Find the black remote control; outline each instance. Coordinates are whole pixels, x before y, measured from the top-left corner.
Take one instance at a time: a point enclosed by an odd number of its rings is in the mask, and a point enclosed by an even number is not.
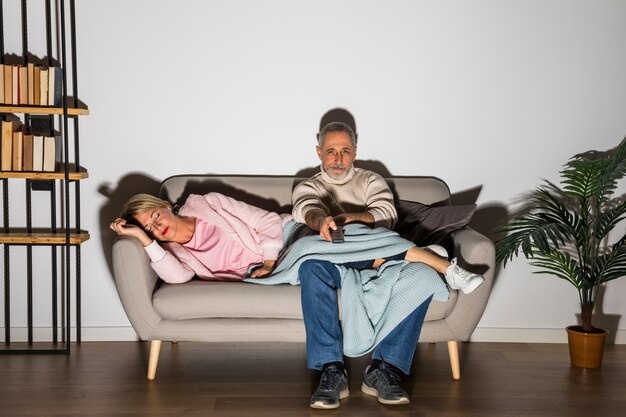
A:
[[[336,230],[331,230],[331,238],[333,243],[342,243],[345,241],[343,231],[339,226]]]

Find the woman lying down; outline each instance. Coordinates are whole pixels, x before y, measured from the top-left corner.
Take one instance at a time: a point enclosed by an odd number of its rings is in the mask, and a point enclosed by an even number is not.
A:
[[[295,240],[296,236],[302,235],[305,225],[296,223],[290,215],[270,212],[215,192],[204,195],[190,195],[177,212],[168,201],[146,194],[137,194],[126,202],[120,216],[111,222],[110,228],[119,235],[135,238],[142,244],[150,258],[152,267],[161,279],[169,283],[184,283],[195,277],[213,281],[236,280],[266,284],[289,282],[298,285],[297,267],[304,258],[325,259],[339,265],[345,264],[362,269],[377,269],[387,260],[425,263],[444,276],[450,288],[470,293],[484,281],[483,277],[465,270],[456,264],[456,259],[448,262],[446,250],[436,244],[422,249],[392,231],[382,228],[371,228],[358,224],[345,225],[345,244],[335,244],[325,241],[318,235]],[[299,252],[298,258],[285,267],[276,271],[278,257],[289,259],[290,252]],[[268,278],[274,278],[261,282],[260,278]],[[275,279],[279,271],[281,276]]]

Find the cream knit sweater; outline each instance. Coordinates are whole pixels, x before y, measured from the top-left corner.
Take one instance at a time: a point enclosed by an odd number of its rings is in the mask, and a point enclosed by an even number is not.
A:
[[[394,204],[393,195],[386,182],[381,176],[371,171],[359,168],[354,168],[343,180],[335,180],[326,174],[323,170],[309,179],[297,185],[293,192],[293,217],[297,222],[305,223],[305,214],[312,209],[319,209],[324,211],[327,215],[336,216],[340,214],[368,212],[372,214],[375,220],[375,227],[384,227],[390,229],[394,226],[397,220],[397,214]]]

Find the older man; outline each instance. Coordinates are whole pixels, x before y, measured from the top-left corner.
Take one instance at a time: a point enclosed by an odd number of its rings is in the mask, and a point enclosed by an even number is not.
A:
[[[376,173],[353,166],[357,151],[355,134],[348,125],[340,122],[332,122],[322,128],[318,137],[317,153],[321,162],[321,171],[308,180],[298,185],[293,192],[293,215],[296,221],[307,224],[310,228],[319,232],[323,239],[331,241],[331,234],[343,225],[358,222],[369,226],[392,228],[397,220],[397,214],[392,193],[384,179]],[[322,371],[319,386],[312,396],[310,406],[314,408],[331,409],[339,407],[341,400],[349,395],[348,376],[343,363],[342,331],[340,326],[337,302],[337,289],[341,287],[341,279],[337,267],[328,261],[310,260],[300,266],[299,275],[302,291],[302,305],[307,337],[307,364],[309,368]],[[366,369],[361,391],[378,398],[379,402],[386,404],[403,404],[409,402],[409,397],[400,384],[402,374],[409,374],[412,359],[429,303],[430,297],[418,307],[374,347],[372,364]],[[359,269],[377,268],[383,260],[403,260],[426,263],[445,275],[450,287],[470,292],[483,282],[483,278],[464,270],[427,250],[412,247],[410,251],[379,260],[346,263],[342,266]],[[432,249],[440,255],[448,256],[441,247]]]

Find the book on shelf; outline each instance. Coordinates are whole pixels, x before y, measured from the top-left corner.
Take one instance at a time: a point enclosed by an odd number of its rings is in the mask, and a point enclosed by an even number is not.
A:
[[[61,67],[53,67],[54,69],[55,86],[53,95],[51,105],[55,107],[62,107],[63,79],[63,73]]]
[[[4,64],[0,64],[0,103],[5,103],[4,92]]]
[[[33,135],[32,154],[32,171],[39,172],[56,170],[56,162],[59,156],[56,142],[53,137],[58,134],[53,128],[53,124],[49,115],[31,115],[29,122],[29,132]],[[47,139],[51,137],[53,139]]]
[[[62,75],[60,67],[52,67],[52,66],[48,68],[48,89],[47,106],[61,107],[61,91]]]
[[[19,104],[19,66],[17,65],[12,65],[12,78],[11,76],[12,82],[12,104],[16,105]]]
[[[33,166],[32,171],[43,171],[43,166],[44,144],[44,136],[35,134],[33,136]]]
[[[12,157],[12,171],[23,171],[23,130],[18,130],[13,132]]]
[[[21,119],[13,114],[5,114],[1,123],[0,138],[0,169],[3,171],[9,171],[16,170],[13,164],[13,159],[19,156],[14,154],[17,150],[14,151],[14,141],[19,139],[14,139],[14,133],[19,131],[21,134],[23,129]],[[21,168],[21,164],[18,168]]]
[[[0,153],[0,169],[3,171],[12,171],[12,163],[13,127],[13,122],[11,121],[4,120],[1,122]]]
[[[55,136],[44,136],[43,163],[43,172],[53,172],[58,170],[61,150],[61,141],[59,135]]]
[[[27,67],[23,66],[18,66],[18,103],[21,105],[28,105],[28,76]]]
[[[46,66],[31,62],[25,65],[17,64],[0,64],[0,103],[11,105],[16,105],[27,106],[31,105],[42,106],[61,107],[62,103],[62,90],[63,73],[61,66]]]
[[[4,79],[4,103],[8,104],[12,104],[12,69],[11,65],[5,64],[3,65]]]
[[[48,73],[48,69],[42,67],[40,73],[40,106],[48,106],[48,84],[49,78]]]
[[[34,105],[34,67],[35,67],[33,63],[28,63],[27,65],[28,83],[28,105]]]
[[[48,106],[52,106],[54,102],[55,77],[55,71],[54,67],[49,67],[48,70],[48,87],[47,98],[46,102]]]
[[[49,116],[42,117],[39,123],[35,122],[35,129],[30,126],[22,126],[21,120],[13,115],[7,115],[8,120],[1,121],[0,136],[0,170],[7,171],[52,172],[58,172],[60,168],[60,162],[62,155],[62,143],[60,133],[49,128]],[[35,132],[38,128],[41,132]]]
[[[23,171],[33,171],[33,135],[29,133],[25,133],[23,137]]]
[[[41,67],[37,65],[35,66],[34,67],[33,88],[33,104],[38,106],[39,104],[40,106],[40,85],[41,71]]]

